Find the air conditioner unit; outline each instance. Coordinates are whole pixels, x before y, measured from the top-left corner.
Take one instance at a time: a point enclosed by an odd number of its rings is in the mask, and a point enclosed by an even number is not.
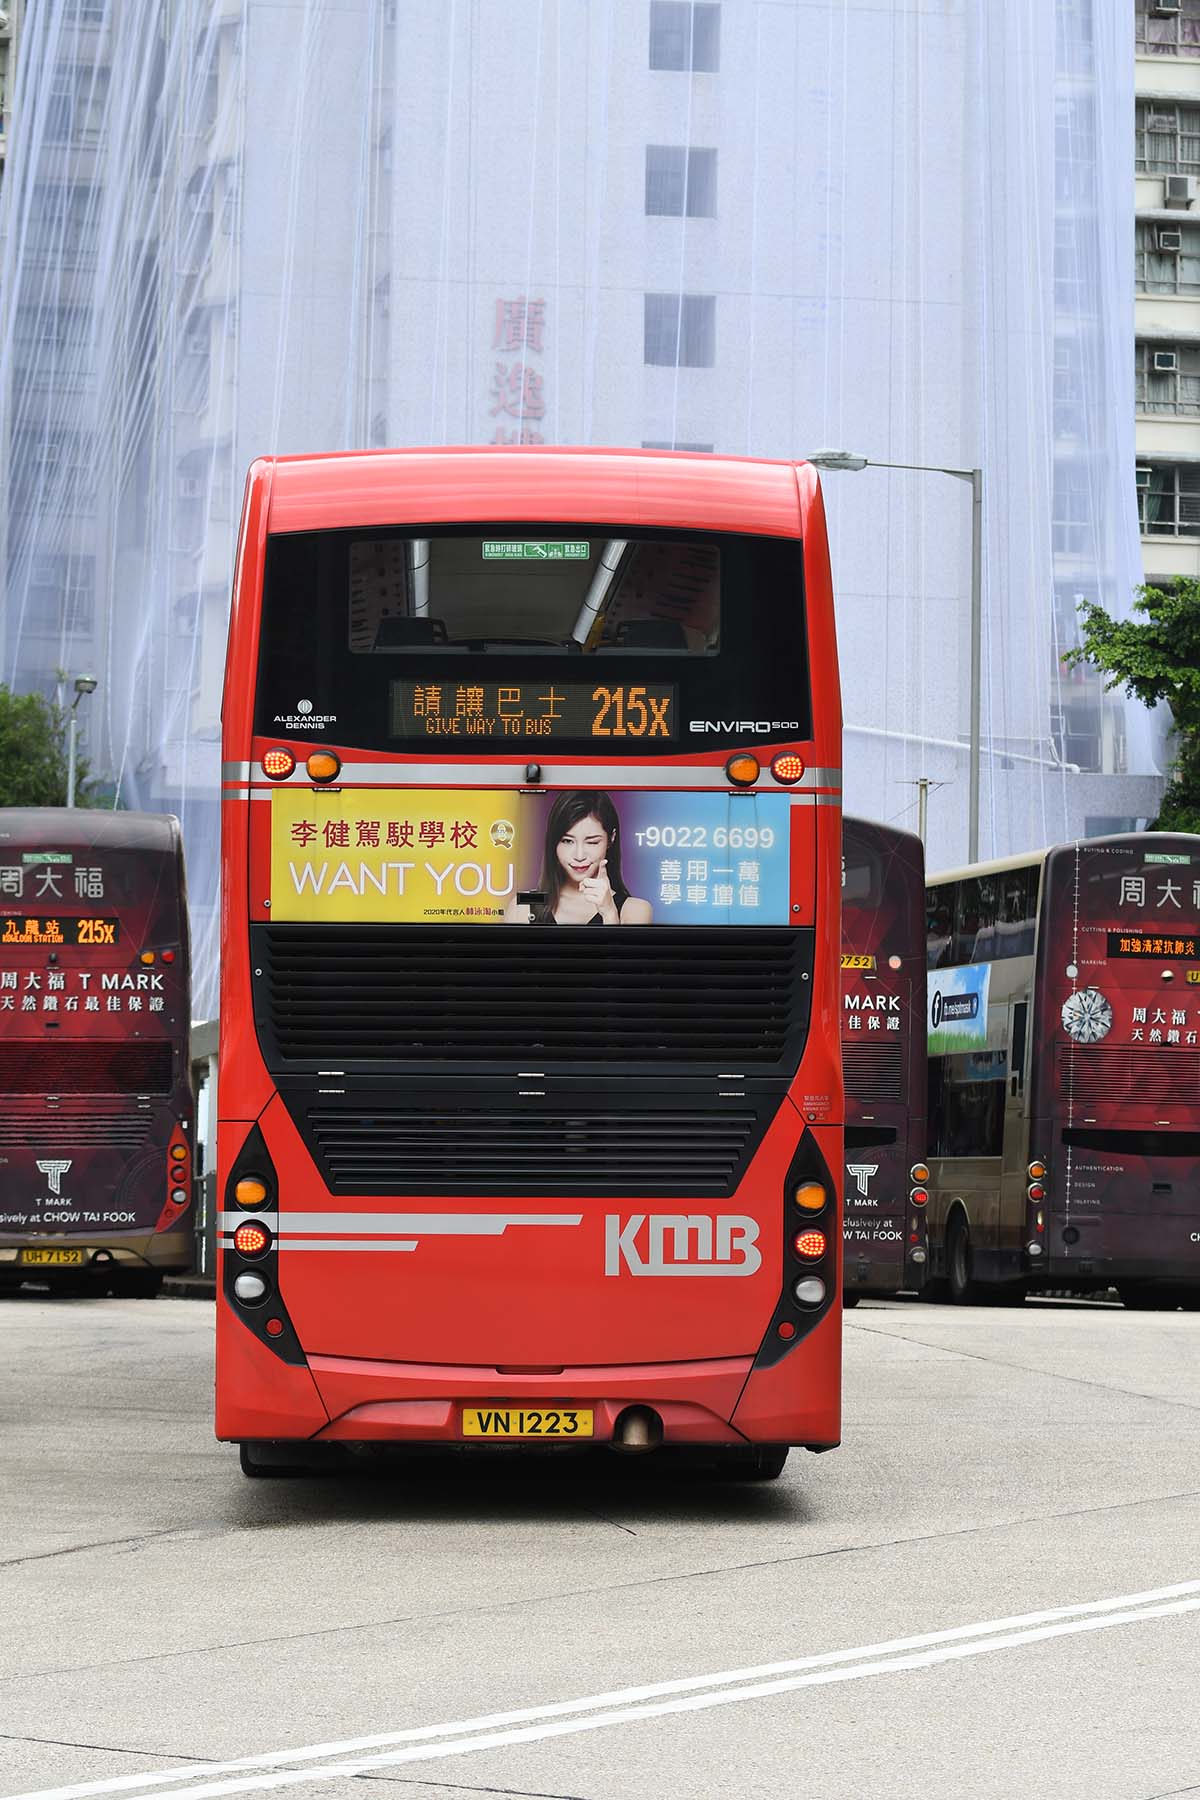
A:
[[[1179,252],[1182,248],[1182,231],[1174,228],[1159,228],[1156,233],[1156,248],[1161,252]]]
[[[1167,207],[1191,207],[1194,192],[1192,178],[1186,175],[1169,175],[1164,178],[1164,198]]]
[[[1136,488],[1140,491],[1149,491],[1152,469],[1147,466],[1137,466],[1135,473]]]
[[[1146,130],[1153,132],[1173,132],[1176,127],[1176,119],[1174,115],[1150,113],[1146,119]]]
[[[1181,0],[1153,0],[1152,12],[1157,16],[1178,16],[1181,11]]]
[[[1160,374],[1171,373],[1176,373],[1178,369],[1178,361],[1177,352],[1173,351],[1153,351],[1152,356],[1152,372]]]

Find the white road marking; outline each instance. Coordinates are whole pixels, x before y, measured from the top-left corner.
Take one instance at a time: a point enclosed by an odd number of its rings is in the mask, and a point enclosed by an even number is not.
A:
[[[165,1800],[196,1800],[352,1776],[370,1769],[475,1752],[766,1697],[806,1687],[828,1685],[921,1668],[1069,1635],[1200,1611],[1200,1580],[1152,1590],[775,1663],[612,1691],[581,1699],[338,1742],[267,1752],[229,1762],[154,1771],[11,1796],[7,1800],[74,1800],[89,1795],[142,1792],[172,1784]],[[306,1763],[304,1767],[259,1775],[250,1772],[285,1763]],[[384,1745],[404,1746],[342,1761],[346,1754]]]

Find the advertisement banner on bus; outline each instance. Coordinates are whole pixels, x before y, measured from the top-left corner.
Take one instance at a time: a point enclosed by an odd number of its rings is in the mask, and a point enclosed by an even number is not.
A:
[[[788,796],[590,790],[526,793],[475,789],[341,790],[326,792],[296,787],[276,790],[272,796],[271,919],[316,922],[785,924],[789,917],[789,804]]]
[[[949,1055],[985,1050],[988,1044],[987,1020],[991,964],[983,963],[929,971],[927,1025],[929,1055]]]

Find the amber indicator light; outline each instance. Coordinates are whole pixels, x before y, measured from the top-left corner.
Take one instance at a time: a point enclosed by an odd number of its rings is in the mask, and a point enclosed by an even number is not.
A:
[[[1028,1174],[1031,1180],[1037,1181],[1044,1179],[1047,1172],[1045,1163],[1040,1160],[1035,1160],[1028,1165]]]
[[[264,773],[272,780],[282,780],[291,775],[296,766],[295,756],[289,751],[282,748],[274,748],[265,752],[262,758],[261,765]]]
[[[915,1163],[910,1170],[910,1178],[914,1183],[923,1184],[928,1182],[930,1173],[928,1166],[922,1163]]]
[[[750,787],[757,781],[761,771],[761,765],[756,757],[744,753],[731,756],[724,767],[728,781],[737,786]]]
[[[796,1234],[793,1240],[793,1246],[797,1255],[808,1260],[814,1260],[824,1255],[827,1247],[827,1240],[824,1232],[817,1229],[810,1229]]]
[[[243,1177],[237,1183],[235,1189],[235,1198],[238,1205],[249,1208],[259,1207],[264,1204],[267,1198],[267,1188],[265,1183],[257,1177]]]
[[[144,965],[150,965],[154,963],[156,954],[152,951],[143,951],[140,956],[140,962]]]
[[[341,771],[340,759],[330,751],[315,751],[307,757],[306,768],[311,780],[324,783],[332,781]]]
[[[171,1159],[177,1162],[185,1160],[187,1156],[187,1150],[185,1146],[177,1143],[171,1146],[170,1153]]]
[[[775,780],[784,785],[793,785],[803,777],[806,767],[804,760],[798,754],[785,752],[777,755],[771,760],[770,771]]]
[[[828,1197],[824,1188],[816,1183],[805,1183],[797,1188],[794,1195],[795,1203],[803,1210],[814,1213],[821,1211],[826,1204]]]
[[[257,1222],[248,1222],[236,1228],[233,1241],[235,1249],[242,1255],[253,1256],[263,1253],[268,1247],[271,1241],[270,1234],[265,1226]]]

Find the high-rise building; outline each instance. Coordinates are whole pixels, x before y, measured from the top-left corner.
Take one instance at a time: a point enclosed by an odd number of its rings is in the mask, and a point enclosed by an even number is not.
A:
[[[1136,489],[1147,582],[1161,587],[1181,576],[1200,579],[1200,0],[1135,0],[1136,34]]]
[[[203,1006],[215,966],[219,703],[227,597],[242,475],[254,454],[381,444],[590,442],[792,457],[835,446],[902,468],[827,475],[845,686],[848,804],[882,819],[916,818],[916,781],[932,781],[930,861],[964,858],[968,836],[972,524],[969,487],[937,470],[983,470],[982,852],[1005,852],[1154,811],[1157,749],[1143,714],[1062,665],[1082,595],[1126,611],[1142,570],[1131,489],[1132,298],[1120,239],[1134,218],[1127,150],[1132,83],[1128,38],[1101,0],[960,1],[747,0],[508,0],[503,9],[403,0],[41,0],[26,18],[28,80],[0,213],[0,445],[5,677],[27,687],[89,663],[102,678],[89,715],[93,759],[129,802],[179,810],[185,824]]]

